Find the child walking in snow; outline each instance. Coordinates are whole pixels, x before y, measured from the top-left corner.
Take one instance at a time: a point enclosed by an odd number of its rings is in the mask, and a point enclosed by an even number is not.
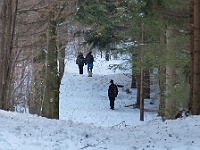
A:
[[[113,80],[111,78],[110,83],[111,83],[108,89],[108,95],[110,102],[110,109],[114,110],[114,106],[115,96],[116,98],[118,94],[118,90],[117,85],[115,85]]]

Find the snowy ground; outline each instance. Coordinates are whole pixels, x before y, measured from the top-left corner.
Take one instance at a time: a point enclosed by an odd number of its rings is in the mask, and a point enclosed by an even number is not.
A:
[[[143,122],[139,121],[140,115],[138,109],[134,109],[130,107],[124,107],[125,105],[134,104],[136,97],[136,89],[130,89],[130,78],[127,72],[118,71],[114,72],[108,69],[109,64],[119,63],[114,60],[107,62],[103,61],[102,59],[96,58],[94,69],[94,73],[92,78],[87,77],[86,70],[86,65],[83,76],[78,74],[78,68],[75,64],[75,58],[73,58],[66,62],[66,68],[64,77],[62,81],[60,100],[60,120],[53,120],[40,117],[34,115],[0,111],[0,150],[82,150],[80,149],[89,150],[200,150],[200,136],[198,131],[200,130],[200,116],[191,116],[186,118],[178,119],[173,121],[171,120],[164,122],[158,117],[156,112],[145,111],[145,121]],[[107,87],[108,89],[110,79],[113,79],[116,83],[124,85],[124,88],[119,88],[119,94],[116,99],[115,110],[110,110],[107,94]],[[157,110],[158,104],[156,100],[154,105],[149,105],[150,100],[145,100],[145,109]],[[124,91],[127,87],[132,91],[129,95]]]
[[[134,104],[136,99],[136,89],[130,89],[131,81],[131,77],[129,73],[120,71],[114,73],[112,70],[108,69],[109,64],[120,63],[114,60],[107,62],[104,61],[104,59],[98,59],[95,61],[93,73],[94,71],[93,78],[87,77],[87,67],[85,66],[83,75],[78,75],[78,67],[73,60],[67,63],[65,76],[62,81],[60,103],[60,108],[61,120],[65,120],[69,119],[75,122],[81,122],[92,123],[96,126],[113,126],[117,124],[123,123],[127,125],[135,125],[144,124],[140,120],[139,110],[132,107],[127,108],[126,105]],[[115,102],[115,111],[110,110],[109,102],[107,94],[109,82],[112,78],[116,84],[124,85],[124,87],[119,89],[119,94]],[[145,121],[157,119],[157,113],[145,113]],[[131,94],[127,94],[126,90],[127,88],[131,90]],[[151,107],[157,107],[153,110],[157,110],[158,105],[150,106]],[[148,108],[149,104],[150,100],[147,100]]]

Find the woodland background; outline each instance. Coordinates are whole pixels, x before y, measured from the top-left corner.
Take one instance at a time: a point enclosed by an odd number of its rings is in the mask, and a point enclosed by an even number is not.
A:
[[[133,104],[143,112],[144,106],[144,98],[150,98],[150,76],[155,67],[158,71],[157,76],[159,80],[160,102],[160,106],[158,114],[164,119],[174,119],[178,111],[183,110],[189,110],[192,115],[200,115],[200,66],[199,62],[200,58],[200,0],[194,0],[105,0],[32,0],[28,1],[24,0],[2,0],[0,3],[0,100],[0,109],[21,112],[27,112],[50,118],[59,119],[59,91],[60,85],[64,71],[64,61],[69,52],[67,51],[66,46],[74,49],[74,56],[79,51],[84,51],[95,50],[102,51],[102,56],[109,62],[110,54],[125,53],[131,55],[129,62],[132,64],[130,68],[123,68],[119,65],[113,66],[115,68],[128,69],[132,69],[132,88],[137,88],[137,103]]]

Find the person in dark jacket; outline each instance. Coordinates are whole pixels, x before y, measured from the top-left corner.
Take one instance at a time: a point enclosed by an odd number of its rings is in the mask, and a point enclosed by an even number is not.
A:
[[[79,51],[76,61],[77,66],[78,64],[79,70],[79,74],[83,74],[83,67],[85,63],[85,59],[82,53],[80,52]]]
[[[118,89],[116,85],[115,85],[113,80],[111,78],[110,83],[111,83],[108,89],[108,95],[110,102],[110,109],[114,110],[114,107],[115,97],[117,97],[118,93]]]
[[[92,77],[92,72],[93,66],[94,58],[92,54],[92,51],[90,51],[86,56],[86,61],[88,72],[88,77]]]

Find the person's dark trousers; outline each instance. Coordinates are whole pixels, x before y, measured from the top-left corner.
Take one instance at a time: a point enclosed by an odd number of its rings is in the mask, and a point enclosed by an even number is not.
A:
[[[113,109],[114,109],[114,105],[115,97],[109,97],[110,103],[110,108]]]
[[[83,66],[79,66],[79,74],[83,74]]]

